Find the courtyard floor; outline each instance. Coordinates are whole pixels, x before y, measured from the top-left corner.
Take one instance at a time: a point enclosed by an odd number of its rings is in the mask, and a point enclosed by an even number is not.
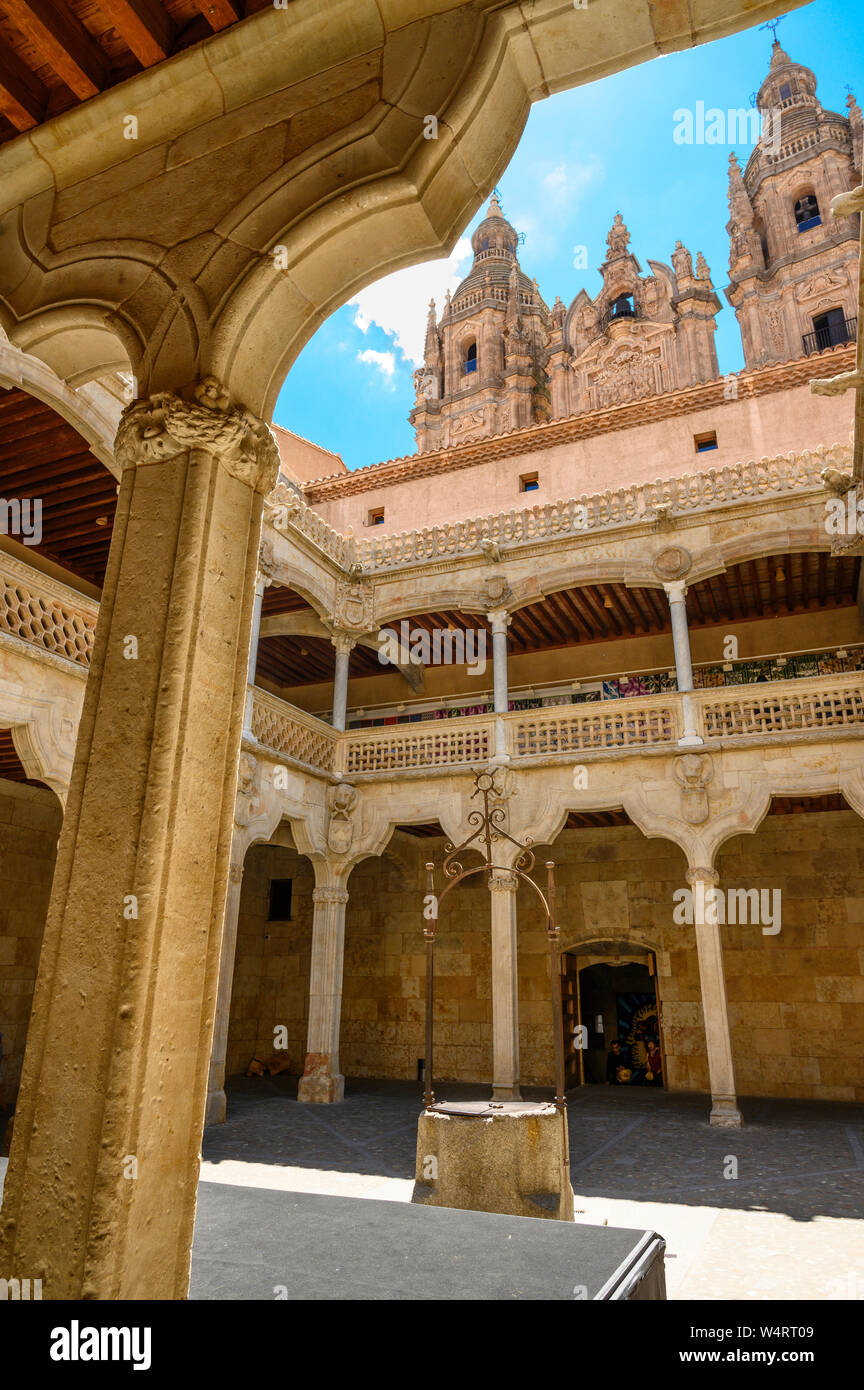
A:
[[[667,1285],[670,1299],[864,1299],[864,1107],[814,1102],[745,1099],[741,1104],[746,1125],[739,1131],[710,1128],[706,1097],[588,1087],[569,1094],[571,1173],[578,1222],[657,1231],[667,1240]],[[232,1078],[228,1088],[228,1121],[204,1132],[202,1182],[409,1202],[413,1183],[419,1086],[408,1082],[347,1081],[345,1102],[335,1106],[305,1106],[296,1102],[296,1078]],[[484,1098],[488,1088],[440,1085],[441,1098]],[[545,1093],[526,1090],[525,1099],[546,1098]]]

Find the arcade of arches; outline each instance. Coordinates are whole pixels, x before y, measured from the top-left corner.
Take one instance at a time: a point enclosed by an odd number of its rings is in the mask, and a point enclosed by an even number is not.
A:
[[[420,975],[423,864],[466,836],[474,768],[495,766],[497,802],[512,834],[556,859],[564,955],[609,942],[651,960],[667,1086],[704,1093],[713,1123],[738,1125],[738,1093],[854,1099],[861,1086],[849,1063],[861,994],[864,643],[857,545],[839,551],[824,527],[826,495],[846,495],[861,462],[853,344],[839,342],[804,360],[749,359],[735,400],[702,374],[617,419],[592,409],[584,447],[613,461],[631,429],[629,460],[580,499],[582,468],[533,507],[466,519],[465,507],[419,530],[360,540],[315,493],[314,447],[266,424],[289,364],[326,314],[381,273],[446,251],[507,163],[534,99],[777,14],[781,5],[697,0],[685,8],[596,0],[586,18],[570,6],[354,0],[350,6],[297,0],[288,12],[265,8],[196,43],[124,80],[122,64],[76,105],[18,111],[0,149],[0,455],[8,532],[0,540],[0,839],[6,896],[0,917],[1,1101],[16,1104],[0,1231],[0,1272],[42,1277],[48,1298],[184,1297],[187,1288],[201,1129],[224,1114],[224,1082],[285,1029],[303,1103],[339,1103],[346,1074],[415,1077],[422,1033]],[[441,915],[438,1001],[441,1076],[488,1081],[501,1097],[550,1078],[550,985],[539,926],[510,873],[511,859]],[[573,448],[565,420],[547,414],[528,427],[421,455],[417,476],[524,472]],[[404,621],[429,633],[450,628],[483,637],[484,670],[379,660],[377,632]],[[712,919],[703,889],[782,890],[782,930]],[[713,470],[674,460],[662,442],[667,417],[701,434],[705,418],[737,452]],[[135,158],[122,143],[129,103],[141,114]],[[673,893],[691,890],[692,921],[674,923]],[[445,139],[422,140],[426,112],[439,111]],[[34,497],[45,504],[38,528],[22,506]],[[826,394],[810,396],[814,376],[836,378]],[[138,1158],[138,1181],[123,1180],[126,1155]],[[648,484],[642,430],[655,439]]]

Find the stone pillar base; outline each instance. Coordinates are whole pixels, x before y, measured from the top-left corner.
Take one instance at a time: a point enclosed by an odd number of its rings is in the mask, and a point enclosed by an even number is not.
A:
[[[314,1104],[327,1104],[341,1102],[344,1098],[344,1075],[330,1072],[330,1057],[326,1054],[315,1054],[311,1053],[307,1056],[303,1075],[298,1086],[298,1102]]]
[[[492,1098],[494,1102],[509,1101],[520,1101],[522,1097],[519,1084],[511,1085],[497,1085],[493,1083],[492,1090]]]
[[[205,1126],[224,1123],[226,1119],[226,1097],[224,1089],[208,1090],[205,1113]]]
[[[712,1100],[712,1105],[709,1122],[712,1126],[728,1128],[742,1128],[743,1120],[735,1097],[724,1097],[714,1096]]]
[[[426,1205],[571,1221],[574,1210],[570,1183],[567,1116],[552,1105],[513,1101],[455,1103],[422,1113],[419,1119],[415,1180],[412,1201]]]

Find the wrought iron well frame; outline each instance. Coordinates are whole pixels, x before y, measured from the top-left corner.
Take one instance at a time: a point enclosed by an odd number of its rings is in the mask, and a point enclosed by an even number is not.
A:
[[[559,934],[555,913],[555,896],[554,861],[546,861],[547,884],[545,894],[530,875],[536,861],[528,840],[524,842],[515,839],[503,826],[506,821],[506,808],[502,805],[490,805],[490,796],[501,794],[496,786],[494,770],[474,773],[475,789],[471,797],[482,796],[483,808],[474,808],[467,815],[469,825],[476,827],[471,835],[457,846],[447,842],[442,869],[447,882],[439,896],[436,891],[434,862],[426,862],[426,895],[424,899],[424,935],[426,947],[424,1106],[427,1111],[435,1108],[433,1085],[434,1031],[434,954],[438,915],[441,904],[451,889],[472,875],[485,874],[487,883],[491,883],[495,872],[513,875],[530,886],[539,898],[545,915],[549,952],[554,1034],[555,1076],[555,1106],[562,1111],[566,1105],[564,1090],[564,1043],[558,942]],[[511,867],[493,863],[493,844],[504,839],[521,851]],[[472,846],[484,856],[483,863],[464,870],[457,857]]]

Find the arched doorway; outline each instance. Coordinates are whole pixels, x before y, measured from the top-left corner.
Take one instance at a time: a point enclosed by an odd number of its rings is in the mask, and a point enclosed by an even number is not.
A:
[[[666,1066],[655,954],[649,947],[631,941],[601,940],[578,944],[563,954],[561,980],[565,1054],[565,1083],[567,1088],[589,1084],[638,1085],[649,1091],[665,1087]]]

